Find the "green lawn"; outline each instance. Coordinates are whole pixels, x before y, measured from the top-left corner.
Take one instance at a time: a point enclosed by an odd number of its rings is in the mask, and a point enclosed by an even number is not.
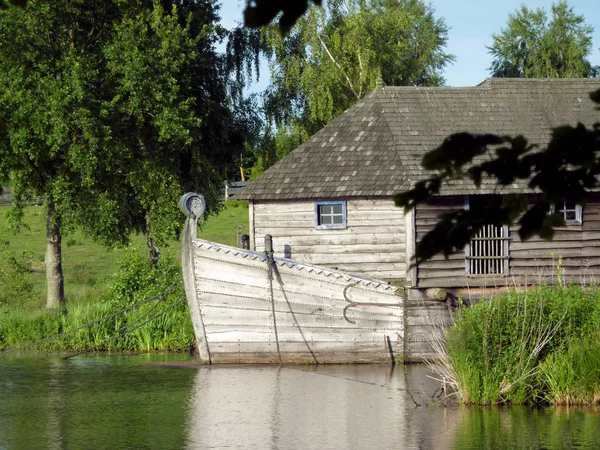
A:
[[[228,201],[225,208],[220,212],[218,216],[210,216],[205,222],[201,223],[198,232],[198,236],[203,239],[228,245],[237,246],[237,230],[238,226],[242,226],[242,234],[249,234],[248,226],[249,222],[248,207],[247,202],[239,201]]]
[[[109,278],[118,270],[117,263],[127,249],[109,250],[78,232],[71,235],[63,236],[63,266],[65,278],[65,293],[68,304],[81,304],[96,300],[106,291]],[[8,242],[10,251],[27,251],[33,256],[31,278],[37,294],[35,304],[27,305],[27,308],[36,309],[45,305],[45,278],[44,265],[45,239],[45,219],[42,206],[31,206],[26,208],[24,221],[26,225],[17,234],[9,230],[6,215],[9,207],[0,205],[0,242]],[[244,202],[231,201],[227,203],[219,215],[210,217],[201,223],[198,234],[201,238],[229,245],[236,245],[238,224],[243,226],[243,233],[248,233],[248,207]],[[144,236],[133,236],[132,245],[137,251],[147,252],[146,242]],[[163,254],[179,254],[180,244],[174,241],[170,246],[160,249]]]

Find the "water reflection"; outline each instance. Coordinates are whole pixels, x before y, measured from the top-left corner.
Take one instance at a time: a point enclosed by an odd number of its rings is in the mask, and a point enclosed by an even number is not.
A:
[[[425,369],[420,366],[398,367],[394,373],[387,366],[319,366],[311,368],[293,367],[203,368],[198,371],[190,407],[190,418],[188,422],[188,448],[228,448],[242,445],[246,448],[395,448],[401,444],[403,448],[449,448],[443,441],[452,437],[446,431],[454,427],[447,409],[436,407],[428,408],[426,392],[433,393],[438,386],[425,376]],[[407,392],[408,388],[423,406],[418,409]]]
[[[139,363],[174,359],[164,356],[116,357],[84,357],[66,361],[55,356],[0,356],[0,449],[203,449],[207,448],[316,449],[391,448],[414,449],[538,449],[600,448],[600,412],[596,409],[466,408],[462,407],[444,408],[429,402],[438,384],[427,377],[427,369],[421,366],[346,366],[290,367],[262,366],[210,367],[179,369],[143,365]]]

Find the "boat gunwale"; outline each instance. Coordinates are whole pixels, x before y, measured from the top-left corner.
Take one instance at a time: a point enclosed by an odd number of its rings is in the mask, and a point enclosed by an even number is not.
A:
[[[354,281],[359,282],[367,286],[385,290],[398,291],[397,287],[392,285],[385,281],[346,272],[322,266],[311,264],[300,263],[294,260],[280,257],[273,257],[273,262],[282,267],[284,266],[309,272],[315,271],[326,276],[337,276],[337,278],[344,277],[345,281],[351,282]],[[192,243],[194,247],[200,247],[217,252],[222,251],[235,257],[254,260],[258,260],[261,262],[266,262],[268,258],[266,253],[241,248],[214,242],[194,237]]]

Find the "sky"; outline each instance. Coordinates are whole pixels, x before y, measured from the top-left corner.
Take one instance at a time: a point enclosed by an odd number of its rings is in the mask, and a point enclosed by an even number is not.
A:
[[[432,0],[431,3],[435,11],[436,18],[443,18],[450,29],[448,37],[446,52],[455,55],[456,61],[451,65],[447,66],[444,72],[447,85],[454,87],[477,85],[488,77],[491,57],[487,52],[486,46],[492,46],[492,33],[499,33],[506,26],[509,14],[514,13],[523,4],[531,9],[541,7],[545,9],[550,17],[552,0]],[[593,43],[593,50],[589,58],[592,65],[600,65],[600,0],[570,0],[569,5],[573,7],[576,14],[583,15],[587,24],[594,28]],[[221,12],[222,24],[229,28],[237,22],[242,22],[245,0],[221,0],[222,7]],[[263,67],[260,82],[255,87],[258,91],[269,83],[266,77],[268,71]]]

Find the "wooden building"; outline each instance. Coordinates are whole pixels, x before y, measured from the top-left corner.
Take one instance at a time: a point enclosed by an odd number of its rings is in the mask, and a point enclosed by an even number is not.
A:
[[[480,190],[465,180],[444,188],[440,196],[405,215],[392,201],[392,195],[411,188],[418,181],[428,176],[419,165],[423,154],[439,146],[446,137],[456,132],[491,133],[514,136],[523,134],[530,142],[544,146],[549,141],[551,130],[558,125],[582,123],[588,127],[599,120],[588,93],[600,88],[600,81],[589,79],[489,79],[474,88],[381,87],[342,114],[266,172],[238,196],[250,200],[250,240],[252,249],[261,250],[264,234],[272,234],[276,255],[301,262],[327,266],[348,272],[401,283],[409,287],[459,289],[470,287],[490,287],[516,283],[531,284],[552,279],[560,257],[565,279],[587,282],[600,279],[600,195],[593,195],[584,207],[562,203],[553,207],[567,219],[567,226],[557,231],[551,243],[536,238],[521,243],[515,228],[488,226],[465,248],[446,258],[439,256],[414,268],[409,264],[417,242],[434,226],[440,213],[476,205],[484,199],[489,201],[511,192],[526,192],[524,185],[515,184],[499,191],[493,180],[485,180]]]

